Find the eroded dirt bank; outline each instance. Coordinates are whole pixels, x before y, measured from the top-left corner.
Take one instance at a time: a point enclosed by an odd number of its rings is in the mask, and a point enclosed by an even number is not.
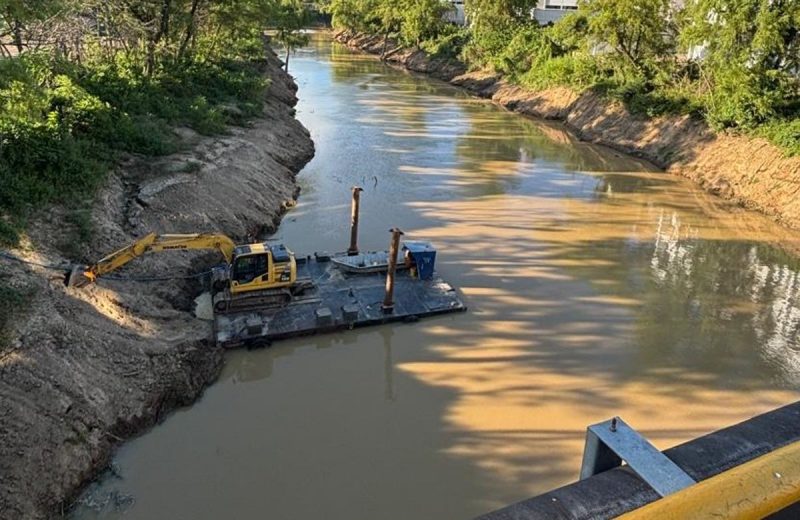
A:
[[[649,119],[632,114],[620,103],[607,100],[592,92],[578,93],[564,87],[535,92],[510,84],[500,76],[480,71],[471,72],[461,63],[455,60],[434,59],[419,50],[406,49],[390,41],[385,46],[383,37],[345,31],[335,34],[336,39],[352,48],[379,55],[384,54],[386,60],[415,72],[426,73],[465,89],[478,96],[489,99],[511,110],[525,115],[564,121],[581,139],[610,147],[648,160],[672,173],[687,177],[697,182],[707,191],[732,200],[745,207],[763,212],[789,227],[800,229],[800,157],[786,158],[779,149],[764,139],[733,135],[716,134],[702,122],[686,116]]]
[[[35,519],[60,516],[82,485],[108,464],[114,446],[158,422],[170,409],[193,402],[220,371],[223,356],[210,342],[210,324],[192,317],[192,298],[201,289],[197,280],[148,283],[106,281],[85,290],[67,289],[58,271],[0,260],[0,274],[13,286],[33,295],[30,305],[17,316],[9,341],[0,345],[0,519]],[[270,54],[267,73],[272,80],[264,116],[247,128],[233,128],[227,136],[207,138],[179,129],[188,151],[152,162],[132,157],[113,173],[92,210],[93,240],[78,249],[85,261],[125,245],[149,231],[164,232],[221,231],[242,242],[272,230],[297,194],[295,175],[315,153],[308,131],[294,118],[296,85],[280,68],[279,58]],[[28,241],[14,254],[29,261],[49,265],[74,262],[55,247],[68,233],[62,211],[55,208],[32,224]],[[143,258],[124,272],[125,276],[185,276],[219,260],[217,255],[174,253]]]

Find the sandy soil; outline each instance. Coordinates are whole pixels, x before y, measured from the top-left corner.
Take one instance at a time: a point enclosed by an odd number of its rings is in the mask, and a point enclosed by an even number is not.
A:
[[[202,289],[197,281],[142,283],[107,281],[85,290],[66,288],[59,272],[28,265],[0,262],[0,275],[17,287],[35,289],[32,306],[16,319],[10,345],[0,348],[0,519],[36,519],[60,516],[86,482],[108,465],[113,449],[125,439],[151,426],[176,407],[192,403],[219,373],[223,356],[210,341],[210,324],[192,317],[191,300]],[[94,240],[81,248],[84,259],[96,258],[152,230],[159,232],[221,231],[240,241],[261,236],[275,228],[282,214],[297,196],[296,174],[315,153],[309,133],[294,117],[296,84],[280,68],[278,57],[270,55],[268,73],[272,81],[264,116],[247,128],[232,128],[227,136],[203,138],[184,128],[176,131],[190,145],[187,151],[153,162],[132,156],[117,169],[97,198],[92,213]],[[62,257],[54,245],[66,234],[63,211],[54,207],[33,222],[28,240],[15,254],[30,261],[50,265],[75,261]],[[214,254],[174,253],[144,258],[125,270],[124,276],[179,276],[195,273],[220,259]]]
[[[779,149],[766,140],[738,135],[714,133],[702,122],[686,116],[674,116],[651,119],[630,114],[621,103],[610,101],[590,92],[580,94],[567,88],[558,88],[535,92],[510,84],[499,76],[482,71],[469,71],[458,61],[432,59],[423,52],[406,49],[392,42],[385,45],[381,37],[343,31],[336,34],[336,38],[350,47],[374,54],[383,54],[386,60],[417,72],[428,73],[524,115],[564,121],[581,139],[611,147],[626,153],[644,158],[673,173],[693,179],[709,192],[734,201],[745,207],[763,212],[790,228],[800,229],[800,157],[786,158]]]

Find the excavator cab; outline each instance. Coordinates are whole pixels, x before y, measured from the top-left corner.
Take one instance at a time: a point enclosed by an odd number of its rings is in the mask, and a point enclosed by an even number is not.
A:
[[[263,282],[266,277],[268,282],[269,271],[268,267],[270,258],[268,253],[256,254],[244,255],[235,259],[233,266],[231,279],[233,284],[238,285],[244,285],[252,283],[259,277]]]
[[[241,246],[237,247],[234,251],[230,274],[230,289],[233,294],[271,288],[289,287],[297,280],[296,263],[292,254],[281,244],[260,243]]]

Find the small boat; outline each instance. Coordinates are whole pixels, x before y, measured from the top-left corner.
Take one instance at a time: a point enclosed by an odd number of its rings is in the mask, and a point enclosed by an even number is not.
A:
[[[332,256],[331,260],[337,267],[346,272],[360,274],[379,273],[388,271],[388,261],[389,255],[387,251],[380,251],[376,252],[369,252],[351,256],[343,255]],[[397,269],[399,270],[407,268],[406,264],[400,259],[397,264]]]

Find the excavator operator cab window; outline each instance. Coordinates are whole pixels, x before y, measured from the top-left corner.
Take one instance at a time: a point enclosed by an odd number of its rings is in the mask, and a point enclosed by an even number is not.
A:
[[[243,284],[252,283],[256,278],[268,273],[268,254],[260,254],[258,255],[249,255],[237,258],[234,264],[233,275],[233,281]]]

